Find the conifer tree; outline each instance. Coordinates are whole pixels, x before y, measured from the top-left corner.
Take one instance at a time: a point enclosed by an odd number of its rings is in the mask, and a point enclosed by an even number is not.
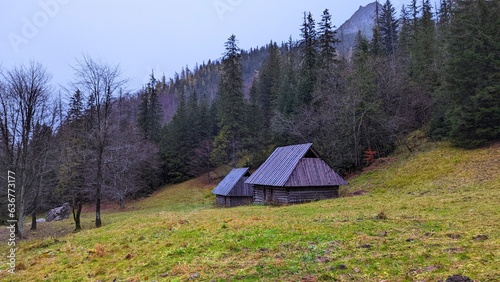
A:
[[[414,38],[411,51],[413,59],[412,64],[412,75],[416,78],[418,83],[423,85],[427,85],[429,87],[425,87],[430,91],[433,90],[436,83],[436,71],[433,67],[436,54],[437,54],[436,45],[435,23],[433,18],[432,7],[429,0],[423,0],[422,3],[421,14],[421,18],[417,20]]]
[[[448,49],[450,34],[451,10],[451,3],[447,0],[442,0],[438,14],[438,18],[436,28],[436,35],[437,39],[436,50],[436,61],[438,81],[439,85],[436,89],[433,96],[434,103],[432,111],[432,114],[429,126],[429,134],[432,139],[440,139],[448,136],[450,128],[445,116],[450,104],[449,97],[446,93],[446,88],[443,84],[447,76],[446,63],[449,58],[449,54]]]
[[[338,70],[339,60],[337,57],[337,51],[335,46],[341,41],[336,38],[336,32],[333,28],[331,21],[331,16],[328,9],[324,9],[321,21],[319,24],[318,37],[319,57],[318,55],[317,78],[314,94],[314,107],[316,108],[322,104],[324,104],[332,92],[332,84],[338,84],[333,81],[338,81],[339,72]]]
[[[314,88],[317,80],[316,66],[317,60],[317,36],[315,28],[315,22],[311,13],[304,13],[304,17],[301,32],[302,39],[299,44],[302,56],[301,68],[296,101],[297,103],[296,108],[305,105],[309,105],[312,101]]]
[[[371,52],[374,56],[378,56],[383,54],[383,40],[381,30],[381,25],[379,20],[380,14],[380,6],[378,2],[376,0],[375,16],[373,28],[373,34],[372,39],[370,44],[370,48]]]
[[[189,157],[191,143],[190,136],[191,124],[189,124],[189,114],[184,95],[182,91],[179,96],[179,103],[175,114],[170,123],[165,126],[162,131],[162,136],[160,146],[160,151],[165,163],[166,176],[164,181],[174,183],[181,182],[187,180],[191,177],[189,170],[187,161]]]
[[[222,156],[218,162],[225,162],[230,161],[234,168],[236,166],[236,162],[242,147],[242,140],[244,129],[244,121],[245,103],[243,95],[243,79],[241,63],[241,51],[237,44],[236,35],[231,35],[225,45],[226,51],[222,60],[222,72],[219,86],[219,90],[217,110],[218,126],[221,128],[215,140],[215,149],[214,156]]]
[[[278,104],[278,99],[280,87],[281,69],[281,60],[279,47],[275,42],[271,42],[267,47],[269,51],[269,56],[254,79],[250,92],[250,107],[248,115],[250,119],[247,124],[256,126],[253,134],[247,138],[247,145],[254,147],[266,146],[271,138],[271,119]]]
[[[401,10],[399,21],[399,31],[396,50],[399,57],[408,57],[411,42],[413,37],[413,33],[412,22],[410,18],[409,12],[404,4]]]
[[[381,9],[378,19],[378,24],[382,41],[383,49],[387,54],[391,54],[394,52],[398,38],[398,21],[395,14],[395,9],[390,1],[391,0],[386,0]]]
[[[446,83],[446,90],[451,102],[448,113],[447,118],[451,126],[451,138],[454,144],[463,147],[476,147],[500,138],[500,73],[498,69],[500,62],[500,40],[498,30],[500,23],[500,2],[483,0],[473,1],[457,0],[453,9],[450,28],[449,49],[449,56],[446,72],[447,76]]]
[[[141,96],[141,102],[139,106],[138,121],[138,126],[142,129],[145,139],[149,140],[157,144],[159,140],[159,134],[161,126],[162,111],[161,106],[159,101],[158,88],[158,81],[155,79],[153,71],[150,77],[150,81],[147,85],[146,89],[143,90]]]
[[[295,54],[295,49],[291,36],[288,42],[285,47],[285,53],[283,56],[279,86],[279,88],[276,107],[278,112],[287,116],[293,115],[296,111],[297,100],[298,76],[296,68],[297,62]]]
[[[436,36],[435,23],[432,11],[432,7],[429,0],[422,0],[422,6],[418,6],[416,1],[412,1],[409,10],[413,18],[410,19],[411,29],[409,33],[411,37],[408,46],[409,47],[407,61],[407,73],[410,79],[408,83],[412,86],[412,90],[416,98],[413,103],[413,111],[415,111],[418,122],[422,125],[428,122],[431,116],[431,107],[435,92],[439,85],[436,61],[438,52]],[[403,37],[408,35],[404,33]]]
[[[61,195],[66,195],[71,202],[73,218],[75,222],[75,231],[81,230],[81,222],[80,217],[83,205],[86,198],[85,171],[86,161],[88,153],[87,142],[85,135],[88,125],[85,114],[85,108],[83,104],[83,97],[81,92],[78,88],[70,99],[70,108],[67,115],[66,123],[62,126],[61,135],[61,162],[58,173],[59,182],[57,187],[58,191]]]
[[[336,50],[335,45],[340,42],[336,37],[336,30],[334,30],[335,26],[332,26],[331,20],[331,16],[328,9],[324,9],[321,21],[319,24],[319,51],[322,68],[329,68],[336,58]]]

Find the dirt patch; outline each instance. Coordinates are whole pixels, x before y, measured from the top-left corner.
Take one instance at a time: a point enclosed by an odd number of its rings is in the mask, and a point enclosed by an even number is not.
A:
[[[454,276],[450,276],[444,281],[447,282],[474,282],[473,280],[465,276],[459,275],[452,275]]]
[[[462,237],[461,234],[455,233],[450,233],[446,234],[447,237],[453,239],[460,239]]]
[[[481,234],[481,235],[474,236],[472,239],[472,240],[477,241],[484,241],[489,239],[490,238],[486,235]]]

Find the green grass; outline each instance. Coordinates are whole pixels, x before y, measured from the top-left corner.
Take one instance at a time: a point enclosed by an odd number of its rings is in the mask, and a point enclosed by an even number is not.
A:
[[[213,208],[212,186],[198,179],[167,187],[149,198],[129,204],[127,211],[103,214],[104,227],[91,229],[93,213],[85,214],[83,220],[84,230],[80,233],[21,242],[18,252],[18,269],[15,275],[0,272],[0,279],[7,281],[125,281],[330,281],[431,281],[444,280],[449,275],[460,274],[479,281],[495,281],[500,275],[500,174],[500,146],[468,151],[452,148],[442,143],[433,143],[415,153],[397,153],[395,161],[349,180],[350,185],[344,189],[343,194],[361,189],[369,192],[363,196],[347,197],[291,206],[252,206],[224,209]],[[40,229],[58,230],[71,227],[71,220],[61,222],[41,224]],[[6,244],[2,244],[1,252],[7,253]]]

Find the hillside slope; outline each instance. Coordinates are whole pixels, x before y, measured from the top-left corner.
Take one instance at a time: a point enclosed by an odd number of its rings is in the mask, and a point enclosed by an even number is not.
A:
[[[393,161],[351,179],[343,194],[361,190],[368,191],[364,195],[320,201],[307,204],[280,207],[266,206],[253,206],[224,209],[213,208],[211,204],[214,199],[210,192],[212,186],[205,184],[199,179],[168,187],[149,198],[131,205],[129,212],[103,214],[104,226],[61,237],[22,242],[18,252],[18,269],[15,275],[0,272],[0,279],[7,281],[212,281],[226,280],[239,281],[372,281],[430,281],[443,280],[451,275],[460,274],[479,281],[492,281],[499,277],[500,247],[500,145],[469,151],[451,148],[447,144],[433,143],[409,153],[401,153],[392,157]],[[91,226],[92,213],[84,216],[84,227]],[[45,224],[39,228],[50,228],[59,224],[70,225],[70,220],[55,225]],[[1,251],[6,252],[4,243]]]

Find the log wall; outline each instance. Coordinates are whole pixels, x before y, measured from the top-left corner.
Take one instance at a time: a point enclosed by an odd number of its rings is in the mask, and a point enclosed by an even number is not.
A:
[[[253,201],[253,197],[245,197],[225,196],[217,195],[216,198],[216,205],[222,207],[231,207],[245,205],[251,204]]]
[[[334,198],[338,197],[339,193],[339,186],[315,187],[280,187],[266,186],[254,185],[254,193],[253,202],[256,204],[265,204],[269,203],[282,204],[290,204],[308,202],[318,200]]]

